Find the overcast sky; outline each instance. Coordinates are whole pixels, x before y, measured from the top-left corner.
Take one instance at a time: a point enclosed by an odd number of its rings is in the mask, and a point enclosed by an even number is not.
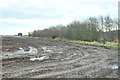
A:
[[[117,18],[118,16],[118,1],[120,0],[0,0],[0,35],[6,35],[8,34],[13,35],[19,33],[17,32],[21,32],[24,34],[28,34],[29,31],[37,30],[38,29],[42,29],[59,24],[61,24],[65,25],[73,21],[74,20],[81,20],[81,21],[90,17],[95,16],[97,17],[102,15],[103,16],[108,15],[112,17],[113,18]]]

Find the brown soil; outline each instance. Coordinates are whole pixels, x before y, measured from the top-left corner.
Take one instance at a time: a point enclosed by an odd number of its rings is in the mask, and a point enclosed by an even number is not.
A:
[[[118,68],[116,68],[118,64],[118,50],[116,49],[111,49],[113,48],[108,49],[101,47],[89,46],[85,45],[75,44],[67,42],[64,42],[52,40],[45,40],[28,38],[20,37],[2,37],[2,72],[3,78],[99,78],[118,78]],[[49,58],[39,61],[40,60],[31,61],[30,58],[35,57],[43,57],[41,56],[46,56]],[[31,46],[37,49],[39,51],[35,54],[29,53],[30,49],[29,46]],[[21,49],[24,49],[24,51],[29,51],[26,53],[22,53],[22,51],[20,52]],[[17,54],[17,53],[21,53],[22,54]]]

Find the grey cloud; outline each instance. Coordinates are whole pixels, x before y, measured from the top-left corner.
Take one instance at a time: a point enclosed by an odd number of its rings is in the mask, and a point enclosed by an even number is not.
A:
[[[14,6],[16,5],[12,6],[8,7],[10,8],[5,8],[1,9],[2,14],[1,12],[2,18],[12,18],[27,19],[33,18],[48,19],[61,19],[62,17],[62,15],[60,15],[56,14],[56,8],[50,7],[46,8],[32,7],[22,8],[18,6]]]

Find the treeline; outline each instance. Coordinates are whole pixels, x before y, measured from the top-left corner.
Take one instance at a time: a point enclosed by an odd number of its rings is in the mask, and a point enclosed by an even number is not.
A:
[[[115,41],[118,37],[118,23],[117,19],[113,19],[108,16],[105,17],[101,16],[99,17],[90,17],[90,18],[86,20],[81,22],[79,21],[74,21],[71,23],[65,26],[63,25],[59,25],[53,26],[49,28],[42,30],[34,30],[31,35],[34,37],[47,37],[58,36],[58,37],[72,40],[76,40],[91,41],[99,41],[103,40],[110,41]]]

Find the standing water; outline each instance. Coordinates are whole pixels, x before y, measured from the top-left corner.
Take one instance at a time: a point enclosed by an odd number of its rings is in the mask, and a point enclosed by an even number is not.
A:
[[[21,49],[15,52],[9,52],[6,54],[4,54],[10,56],[10,55],[23,54],[27,53],[30,54],[34,54],[38,53],[38,51],[35,47],[29,46],[29,51],[26,51],[22,48],[21,47],[18,49]]]

